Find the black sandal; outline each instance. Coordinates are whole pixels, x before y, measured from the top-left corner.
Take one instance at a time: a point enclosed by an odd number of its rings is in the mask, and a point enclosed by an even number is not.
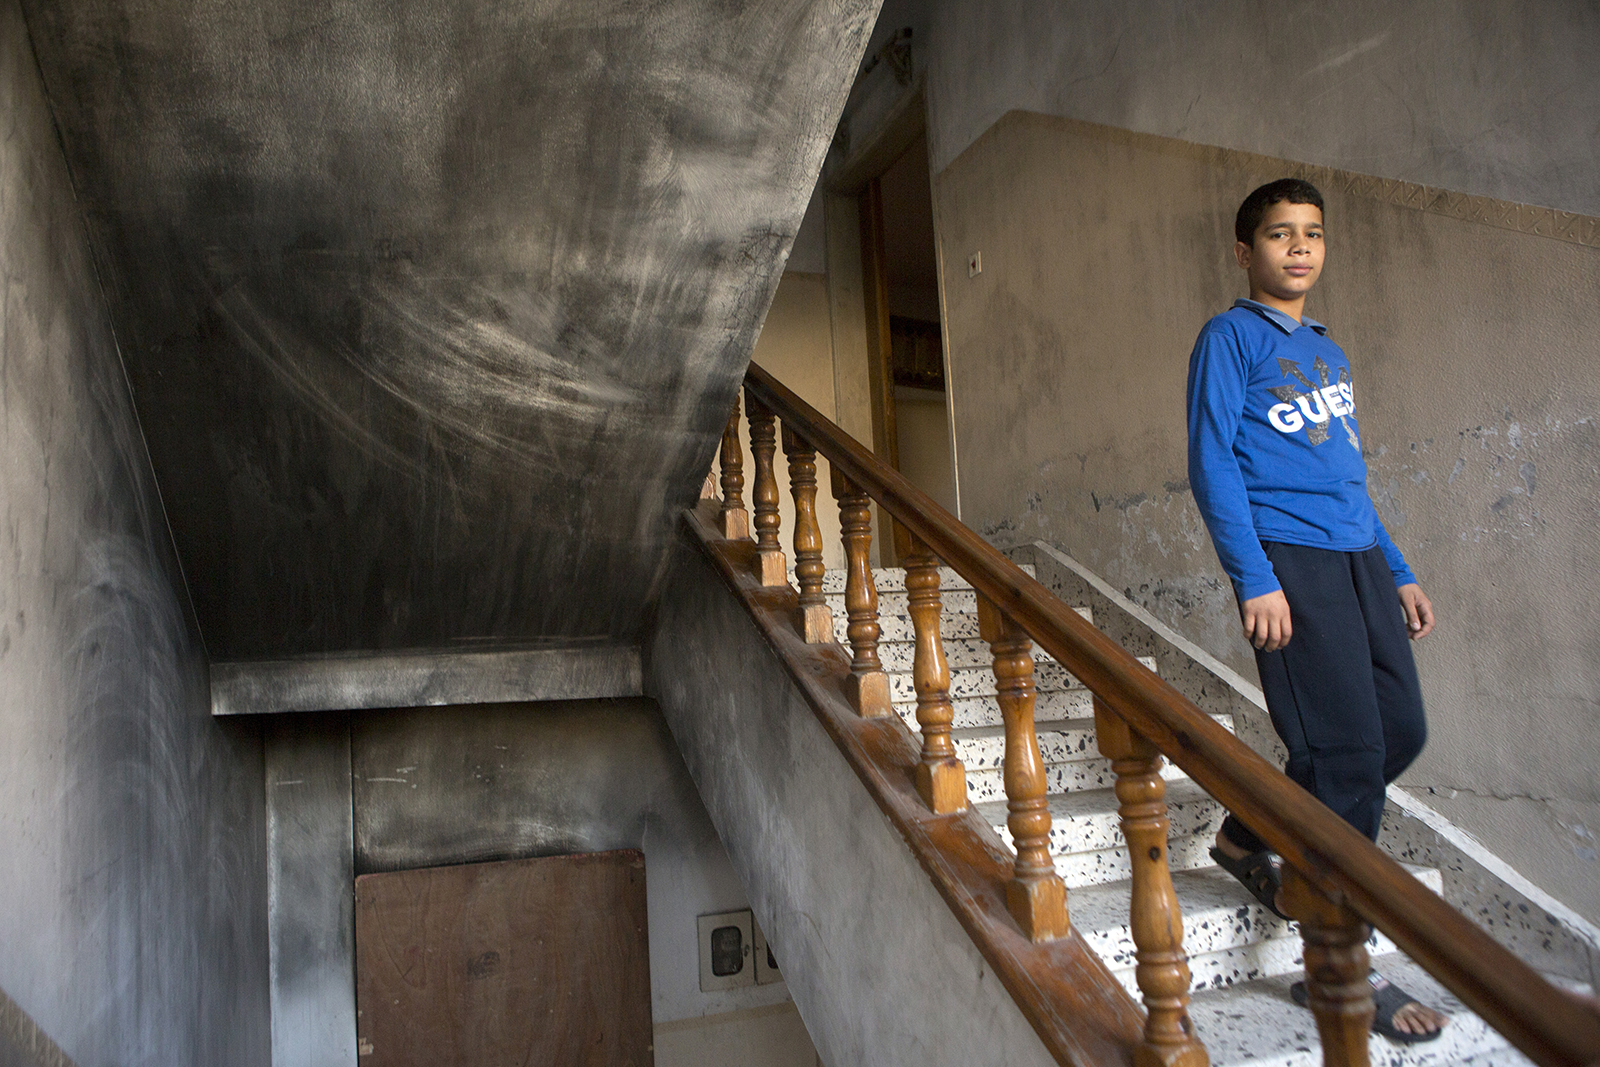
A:
[[[1280,874],[1273,860],[1273,853],[1264,849],[1236,859],[1228,856],[1219,849],[1214,847],[1209,850],[1210,856],[1217,865],[1234,877],[1249,891],[1256,900],[1278,917],[1287,920],[1292,918],[1278,908],[1276,898],[1282,883]]]
[[[1419,1034],[1399,1031],[1393,1024],[1395,1014],[1412,1003],[1422,1004],[1396,985],[1374,971],[1368,977],[1373,986],[1374,1015],[1371,1030],[1397,1043],[1407,1045],[1433,1041],[1442,1036],[1444,1025],[1430,1032]],[[1309,995],[1304,981],[1292,984],[1290,991],[1291,999],[1300,1007],[1309,1007]]]

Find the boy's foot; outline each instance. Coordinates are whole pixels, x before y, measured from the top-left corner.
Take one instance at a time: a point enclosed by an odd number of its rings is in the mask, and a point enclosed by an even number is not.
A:
[[[1449,1021],[1449,1017],[1420,1003],[1377,972],[1372,970],[1369,975],[1375,1010],[1372,1025],[1373,1031],[1401,1044],[1412,1044],[1437,1039]],[[1309,996],[1305,984],[1302,980],[1291,985],[1291,1000],[1303,1007],[1309,1007]]]
[[[1277,857],[1267,849],[1249,853],[1219,830],[1215,838],[1215,847],[1209,850],[1212,860],[1239,881],[1258,901],[1280,918],[1289,919],[1283,907],[1282,884]]]

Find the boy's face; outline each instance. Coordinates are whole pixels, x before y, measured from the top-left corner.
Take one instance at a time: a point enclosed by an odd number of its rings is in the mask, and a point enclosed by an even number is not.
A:
[[[1301,303],[1320,275],[1325,254],[1322,211],[1314,205],[1285,202],[1270,205],[1256,230],[1252,244],[1236,243],[1235,250],[1239,264],[1248,274],[1252,298],[1269,302]]]

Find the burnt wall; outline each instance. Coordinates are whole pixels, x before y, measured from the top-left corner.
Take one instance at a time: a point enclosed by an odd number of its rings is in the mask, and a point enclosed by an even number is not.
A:
[[[671,515],[695,498],[806,203],[876,5],[872,0],[618,0],[581,4],[492,0],[139,3],[128,0],[26,1],[47,87],[110,295],[111,308],[210,652],[218,658],[492,642],[560,642],[633,637],[665,562]]]
[[[28,1045],[63,1053],[80,1065],[265,1065],[268,1059],[267,965],[261,748],[247,731],[219,726],[210,716],[204,653],[183,598],[183,585],[22,15],[15,0],[0,1],[0,277],[0,758],[0,1017],[0,1033],[31,1035]],[[0,1061],[30,1063],[33,1055],[0,1043]]]

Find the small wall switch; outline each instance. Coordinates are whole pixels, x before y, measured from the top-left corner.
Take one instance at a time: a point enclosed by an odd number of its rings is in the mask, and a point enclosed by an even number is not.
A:
[[[756,974],[752,912],[747,909],[738,911],[698,916],[700,980],[702,993],[756,985]]]
[[[777,958],[759,924],[755,924],[753,930],[756,983],[760,985],[772,984],[785,981],[779,969]]]
[[[968,261],[969,273],[969,278],[974,277],[982,272],[982,266],[981,251],[971,254]]]

